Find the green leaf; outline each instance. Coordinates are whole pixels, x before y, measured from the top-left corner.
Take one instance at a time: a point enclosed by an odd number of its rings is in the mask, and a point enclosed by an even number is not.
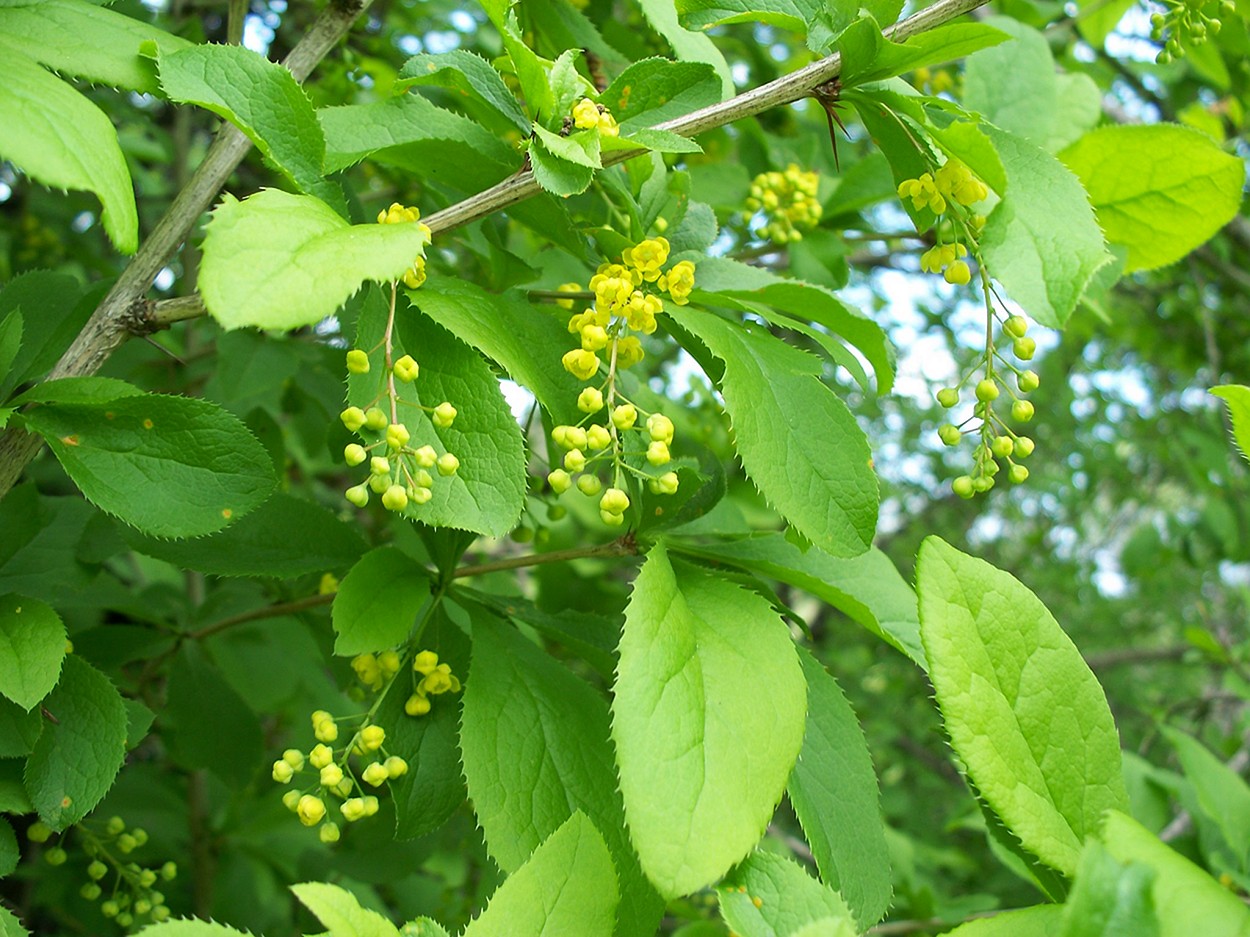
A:
[[[498,72],[484,58],[465,50],[454,50],[443,54],[422,53],[414,56],[405,63],[393,86],[396,91],[419,85],[431,85],[449,89],[474,98],[490,108],[523,133],[529,133],[531,123]]]
[[[654,126],[721,101],[721,82],[714,68],[705,62],[675,62],[654,56],[634,63],[616,77],[599,98],[599,102],[608,108],[620,126],[622,135],[630,136],[637,130]]]
[[[30,937],[29,933],[24,928],[18,918],[10,911],[2,905],[0,905],[0,937]]]
[[[726,562],[803,589],[833,606],[903,653],[923,669],[927,666],[920,640],[915,594],[889,558],[875,547],[851,559],[834,557],[814,547],[801,549],[778,532],[733,540],[723,540],[707,544],[695,544],[675,539],[671,548],[718,562]]]
[[[557,423],[577,423],[582,415],[575,406],[580,383],[561,366],[561,356],[576,345],[561,319],[544,313],[544,307],[528,302],[520,292],[513,291],[499,295],[489,293],[466,280],[432,275],[420,289],[409,293],[410,299],[421,311],[460,339],[500,365],[511,378],[529,389]]]
[[[844,86],[882,80],[917,69],[935,66],[963,58],[979,50],[1000,44],[1011,38],[1008,34],[987,24],[959,22],[945,25],[923,32],[898,44],[882,37],[874,57],[859,68],[844,68],[841,77]]]
[[[355,526],[340,520],[329,511],[309,501],[279,492],[222,532],[192,540],[168,541],[125,530],[121,532],[132,548],[146,555],[161,559],[183,569],[191,569],[217,576],[236,576],[293,578],[311,573],[342,570],[356,562],[366,550],[365,542]]]
[[[568,197],[585,191],[594,179],[594,170],[580,162],[572,162],[551,152],[541,140],[535,138],[529,149],[530,162],[535,179],[543,190],[557,196]]]
[[[85,323],[95,306],[93,294],[88,293],[87,309],[81,301],[82,291],[74,277],[43,271],[33,271],[11,279],[0,293],[0,319],[15,312],[22,316],[21,345],[10,372],[0,379],[0,400],[7,399],[11,391],[24,382],[40,377],[54,365]],[[22,314],[21,309],[38,309],[38,315]]]
[[[52,690],[58,680],[66,649],[66,631],[61,619],[53,609],[42,602],[18,595],[0,596],[0,693],[27,710],[31,709]]]
[[[0,320],[0,384],[8,377],[21,345],[23,329],[23,321],[20,310],[14,309]]]
[[[264,738],[259,720],[243,698],[226,682],[219,669],[196,642],[183,643],[169,669],[167,684],[167,703],[163,718],[171,727],[165,736],[177,761],[186,768],[209,770],[236,789],[244,788],[253,778],[264,759]]]
[[[332,624],[336,634],[334,652],[341,656],[380,651],[406,643],[417,616],[430,597],[430,578],[421,566],[394,547],[380,547],[368,553],[357,562],[342,580],[332,606]]]
[[[1080,35],[1093,47],[1100,50],[1104,48],[1107,37],[1114,31],[1127,12],[1136,6],[1135,0],[1082,0],[1078,5],[1080,12],[1074,19]]]
[[[684,328],[698,336],[725,365],[720,387],[733,425],[739,456],[746,474],[789,523],[820,548],[835,556],[854,556],[865,552],[875,531],[878,491],[866,438],[844,403],[821,382],[819,361],[761,331],[734,325],[713,315],[688,308],[671,309],[667,312]]]
[[[820,932],[827,937],[856,937],[858,931],[850,911],[839,893],[818,883],[792,861],[769,853],[756,852],[727,876],[717,888],[721,914],[733,930],[744,937],[790,937],[803,928],[817,922],[826,922],[831,926]]]
[[[812,322],[852,345],[868,359],[876,376],[879,394],[887,394],[894,384],[894,351],[884,331],[869,317],[844,303],[827,289],[798,280],[782,278],[766,270],[726,258],[709,258],[698,260],[694,300],[716,305],[718,300],[734,300],[763,305],[779,312],[789,319]],[[783,318],[777,324],[793,328]]]
[[[492,896],[486,910],[467,927],[462,937],[560,937],[575,934],[579,937],[612,937],[617,903],[616,878],[608,850],[594,825],[580,812],[575,814],[537,849],[526,863],[506,880]]]
[[[419,917],[405,924],[400,930],[401,937],[451,937],[448,931],[430,917]]]
[[[293,195],[277,190],[265,190],[240,202],[227,194],[214,211],[204,241],[199,286],[208,310],[227,330],[247,326],[277,329],[292,329],[317,322],[333,313],[367,281],[394,281],[408,271],[429,242],[428,229],[419,224],[371,224],[351,226],[317,198]]]
[[[600,158],[599,134],[597,130],[584,130],[573,133],[568,136],[561,136],[545,129],[539,123],[533,123],[532,132],[550,154],[577,165],[593,169],[603,168]]]
[[[374,911],[363,908],[352,894],[344,889],[329,883],[304,883],[290,886],[291,890],[303,905],[309,909],[326,929],[328,937],[399,937],[399,931],[391,922]]]
[[[432,444],[438,455],[451,451],[460,461],[460,469],[451,477],[436,476],[431,500],[422,506],[410,501],[403,515],[433,526],[452,527],[498,537],[512,529],[522,510],[526,488],[525,453],[520,429],[500,389],[498,380],[482,357],[428,317],[412,309],[398,318],[395,357],[409,351],[419,362],[420,376],[415,383],[401,386],[402,400],[432,408],[447,400],[459,411],[452,427],[436,428],[427,413],[416,406],[401,406],[398,415],[411,434],[410,449]],[[380,387],[377,375],[385,373],[381,343],[388,311],[377,293],[367,302],[358,325],[357,348],[374,348],[372,373],[349,378],[349,401],[364,408],[376,399]],[[382,439],[383,434],[365,431],[367,443]]]
[[[1117,811],[1110,811],[1105,819],[1101,836],[1109,853],[1122,863],[1143,863],[1155,871],[1152,890],[1153,903],[1160,926],[1159,937],[1192,937],[1196,935],[1233,935],[1243,937],[1250,935],[1250,912],[1237,896],[1221,885],[1198,867],[1169,848],[1133,819]]]
[[[992,276],[1005,286],[1014,300],[1043,325],[1062,328],[1095,272],[1110,259],[1084,190],[1075,176],[1051,155],[1018,137],[987,125],[985,129],[999,154],[1008,180],[1005,198],[994,208],[981,235],[981,246]]]
[[[78,558],[87,540],[89,523],[99,514],[91,505],[78,496],[52,498],[40,496],[32,483],[15,488],[0,503],[0,529],[5,533],[0,539],[0,592],[15,592],[53,602],[60,602],[92,585],[95,574]]]
[[[153,66],[139,53],[141,43],[152,42],[165,54],[192,47],[192,43],[133,17],[81,0],[39,0],[39,2],[0,6],[0,43],[6,43],[60,74],[145,93],[158,93],[160,88]]]
[[[1173,124],[1104,127],[1087,133],[1059,155],[1065,164],[1077,175],[1084,186],[1109,243],[1128,248],[1126,272],[1154,269],[1177,261],[1208,240],[1236,215],[1240,208],[1244,168],[1241,160],[1224,152],[1216,142],[1203,133]]]
[[[997,914],[989,918],[970,922],[948,932],[944,937],[1059,937],[1063,907],[1055,905],[1044,905],[1037,907]]]
[[[1159,928],[1153,905],[1152,887],[1156,874],[1149,866],[1139,862],[1122,863],[1113,858],[1097,840],[1087,840],[1078,869],[1076,884],[1065,904],[1061,937],[1159,937]]]
[[[122,699],[109,679],[75,654],[65,658],[60,681],[44,702],[43,709],[56,721],[48,720],[26,763],[25,781],[32,802],[44,822],[58,832],[86,817],[108,791],[124,759],[127,718]]]
[[[725,100],[734,95],[735,87],[729,66],[723,55],[709,37],[702,32],[685,29],[679,21],[673,0],[639,0],[642,12],[648,23],[670,46],[678,59],[689,62],[702,62],[712,66],[721,82],[720,100]]]
[[[638,144],[656,152],[673,153],[703,153],[703,147],[695,141],[676,133],[655,128],[641,128],[630,132],[628,138],[610,138],[604,144],[604,149],[624,148],[632,144]]]
[[[762,22],[795,32],[806,36],[808,47],[813,51],[822,52],[851,22],[857,11],[856,5],[841,0],[708,0],[677,0],[677,8],[685,25],[703,29],[722,24],[744,22]]]
[[[142,396],[143,390],[119,379],[97,376],[85,376],[43,381],[13,399],[14,404],[42,403],[47,404],[102,404],[124,397]]]
[[[662,902],[644,877],[624,829],[624,810],[617,788],[607,703],[589,686],[511,628],[484,614],[473,619],[473,662],[465,692],[461,737],[465,778],[489,851],[506,873],[518,869],[540,843],[579,809],[601,830],[619,875],[621,898],[619,934],[653,933],[662,914]]]
[[[233,414],[203,400],[143,393],[94,404],[49,404],[25,412],[21,418],[29,429],[43,436],[69,476],[91,503],[144,532],[155,536],[188,537],[217,531],[265,501],[274,484],[271,459],[245,426]]]
[[[145,937],[251,937],[248,933],[215,922],[187,919],[189,920],[173,920],[147,926],[140,933]]]
[[[922,639],[929,662],[929,674],[951,743],[982,797],[1028,850],[1068,877],[1075,871],[1084,839],[1097,831],[1104,810],[1127,806],[1116,728],[1101,687],[1070,640],[1041,602],[1015,578],[930,536],[922,543],[917,562],[917,585]]]
[[[17,866],[20,856],[19,849],[14,831],[8,821],[0,816],[0,879],[12,873]]]
[[[662,543],[653,548],[637,578],[626,615],[613,702],[613,731],[627,822],[643,868],[663,896],[672,897],[692,893],[720,876],[755,845],[772,815],[801,746],[806,696],[800,667],[787,628],[764,598],[690,567],[673,568]],[[743,693],[743,674],[756,686],[769,688],[766,694]]]
[[[408,716],[403,709],[409,694],[408,685],[398,680],[391,685],[374,719],[385,729],[387,751],[404,758],[409,764],[408,773],[388,783],[396,809],[396,838],[407,839],[423,836],[437,829],[464,804],[466,795],[459,749],[459,702],[450,694],[433,697],[431,712],[421,717]],[[447,619],[440,607],[421,638],[420,647],[434,651],[462,679],[469,669],[469,644],[463,633]]]
[[[1197,740],[1175,729],[1163,726],[1162,731],[1175,750],[1186,778],[1192,786],[1202,812],[1208,816],[1219,830],[1238,865],[1244,869],[1250,847],[1250,787],[1238,773],[1225,764]]]
[[[34,808],[26,792],[22,776],[23,762],[16,758],[8,757],[0,757],[0,813],[24,814],[33,812]]]
[[[988,122],[1045,150],[1057,123],[1066,119],[1059,106],[1059,92],[1055,63],[1047,41],[1040,32],[1010,17],[996,16],[988,19],[987,23],[1012,37],[1009,41],[969,56],[964,67],[963,105],[970,111],[978,113]],[[1004,75],[1010,75],[1012,80],[1004,80]]]
[[[110,119],[83,95],[13,48],[5,53],[5,76],[0,88],[0,124],[6,128],[0,143],[0,157],[11,161],[34,181],[53,188],[91,191],[101,201],[103,226],[114,246],[122,253],[134,253],[138,240],[138,218],[131,178]]]
[[[205,44],[158,57],[161,85],[171,100],[198,105],[231,122],[255,144],[267,163],[303,191],[310,194],[323,192],[322,168],[326,151],[325,138],[309,98],[288,69],[240,45]]]
[[[41,733],[43,722],[41,713],[37,710],[27,711],[6,699],[0,698],[0,758],[23,757],[31,752]]]
[[[788,784],[788,793],[823,880],[841,894],[862,930],[880,921],[890,903],[892,892],[891,870],[873,764],[860,723],[836,681],[808,651],[800,650],[799,656],[807,683],[808,709],[803,745]]]
[[[1210,393],[1225,400],[1227,405],[1232,426],[1233,441],[1244,458],[1250,461],[1250,386],[1226,384],[1214,387],[1209,390]]]

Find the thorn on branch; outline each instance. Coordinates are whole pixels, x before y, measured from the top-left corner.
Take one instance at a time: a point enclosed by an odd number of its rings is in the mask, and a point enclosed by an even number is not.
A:
[[[838,76],[830,80],[814,87],[811,94],[820,104],[826,115],[829,127],[829,132],[836,169],[840,172],[840,164],[834,127],[835,122],[849,140],[849,135],[837,112],[840,105],[840,96],[843,84]]]

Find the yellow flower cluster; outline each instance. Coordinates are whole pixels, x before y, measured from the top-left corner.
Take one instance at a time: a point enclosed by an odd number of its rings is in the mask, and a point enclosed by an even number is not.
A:
[[[336,822],[322,822],[328,816],[327,799],[336,798],[341,801],[339,811],[345,821],[353,822],[376,813],[379,807],[378,798],[372,795],[360,796],[360,780],[376,788],[407,773],[408,763],[398,755],[387,755],[384,749],[386,733],[380,725],[365,723],[340,751],[328,744],[338,739],[338,723],[329,712],[318,710],[311,717],[317,743],[306,753],[298,749],[288,749],[272,765],[272,777],[277,783],[288,784],[301,772],[316,773],[316,782],[303,790],[293,789],[283,794],[283,802],[308,828],[320,825],[319,838],[326,843],[336,842],[342,833]],[[350,761],[351,755],[372,758],[356,778]]]
[[[903,199],[911,199],[914,209],[918,211],[927,208],[939,215],[946,211],[948,202],[953,201],[962,206],[969,206],[988,197],[988,188],[972,174],[971,170],[958,159],[950,159],[933,174],[926,172],[916,178],[904,180],[898,187],[898,196]]]
[[[429,697],[451,692],[460,692],[461,682],[452,672],[450,666],[444,662],[440,662],[437,653],[429,650],[423,650],[415,655],[412,666],[414,674],[420,675],[420,679],[416,680],[414,690],[405,704],[405,713],[415,717],[427,714],[433,708]]]
[[[572,108],[572,122],[574,127],[580,130],[597,129],[601,135],[615,137],[619,135],[619,128],[614,118],[608,109],[602,105],[597,104],[589,98],[583,98]]]
[[[768,172],[759,175],[753,180],[746,206],[752,212],[765,211],[769,219],[759,234],[781,244],[802,239],[802,231],[814,228],[820,220],[823,210],[817,198],[819,178],[818,173],[801,170],[797,164],[790,164],[784,172]]]
[[[946,281],[958,285],[965,285],[970,281],[971,273],[969,266],[962,258],[967,255],[967,248],[961,243],[951,243],[933,246],[920,257],[920,265],[923,272],[937,273],[942,272]]]
[[[406,207],[397,202],[391,204],[388,209],[378,212],[377,223],[382,224],[417,223],[428,240],[431,236],[431,231],[425,224],[420,222],[420,211],[415,207]],[[426,259],[422,256],[415,259],[413,266],[403,276],[403,282],[409,289],[417,289],[426,281]]]

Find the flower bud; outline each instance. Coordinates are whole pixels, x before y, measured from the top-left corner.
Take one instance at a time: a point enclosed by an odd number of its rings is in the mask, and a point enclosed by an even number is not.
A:
[[[346,357],[346,367],[348,372],[352,374],[365,374],[369,372],[370,368],[370,363],[368,355],[365,351],[358,349],[352,349],[347,352]]]

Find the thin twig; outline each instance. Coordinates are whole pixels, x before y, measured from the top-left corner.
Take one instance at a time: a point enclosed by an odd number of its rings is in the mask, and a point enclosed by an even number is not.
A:
[[[223,619],[188,634],[187,639],[199,640],[244,623],[291,614],[332,603],[336,593],[326,593],[307,596],[303,598],[260,608]]]
[[[460,578],[537,565],[583,558],[623,556],[637,554],[637,546],[632,534],[628,534],[611,542],[592,547],[573,548],[536,554],[529,554],[502,559],[477,565],[460,567],[452,573],[452,578]]]

